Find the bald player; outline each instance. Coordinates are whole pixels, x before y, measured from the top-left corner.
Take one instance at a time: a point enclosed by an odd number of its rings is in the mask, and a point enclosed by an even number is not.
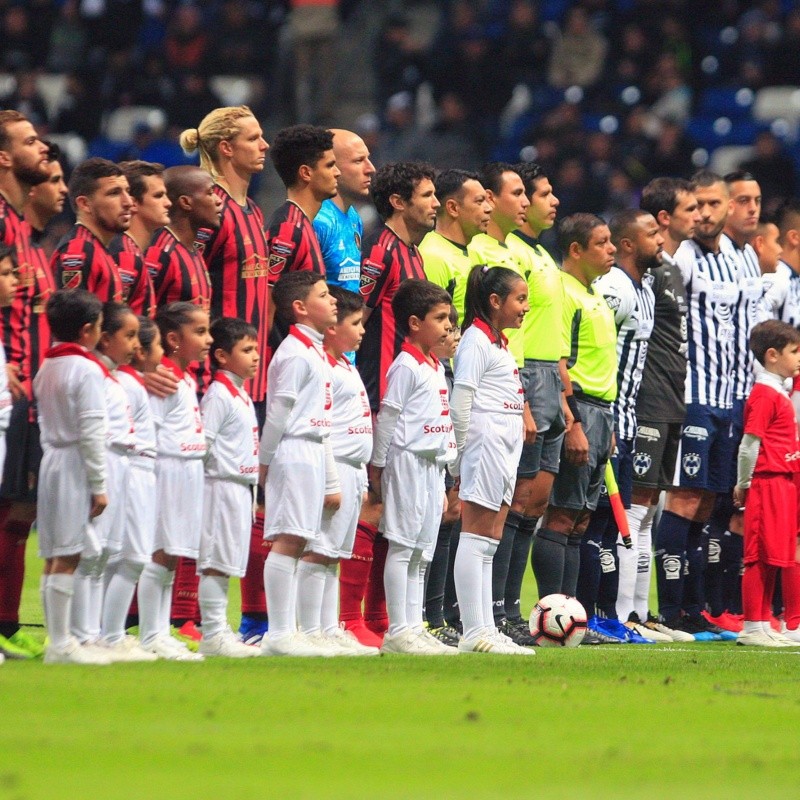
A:
[[[355,293],[359,293],[363,223],[355,205],[368,201],[375,168],[370,159],[370,152],[362,138],[350,131],[342,129],[333,129],[333,151],[340,174],[337,180],[338,195],[324,201],[313,221],[313,226],[317,235],[325,264],[327,281]]]

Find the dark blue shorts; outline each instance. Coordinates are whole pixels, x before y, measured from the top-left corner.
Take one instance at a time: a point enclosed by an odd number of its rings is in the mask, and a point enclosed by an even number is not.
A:
[[[682,488],[711,491],[716,493],[727,492],[731,488],[733,456],[735,447],[732,429],[732,410],[689,403],[686,410],[686,416],[682,432],[676,465],[676,476],[675,485]]]

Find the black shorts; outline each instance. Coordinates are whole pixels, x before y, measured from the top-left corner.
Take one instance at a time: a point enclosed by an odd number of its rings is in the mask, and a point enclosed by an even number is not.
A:
[[[33,405],[25,398],[13,402],[9,426],[6,433],[6,455],[0,491],[0,499],[22,502],[35,502],[39,468],[42,456],[38,423],[29,421]]]
[[[681,436],[682,423],[666,423],[638,420],[637,431],[632,462],[634,486],[647,489],[662,490],[673,488],[676,462]]]

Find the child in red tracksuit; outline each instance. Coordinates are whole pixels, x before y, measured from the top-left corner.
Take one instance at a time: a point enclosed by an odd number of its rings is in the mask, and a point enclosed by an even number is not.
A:
[[[751,333],[750,347],[765,370],[758,375],[744,410],[744,433],[738,456],[738,479],[733,498],[740,506],[745,504],[744,523],[744,573],[742,581],[744,627],[737,640],[739,645],[758,645],[772,647],[791,646],[796,643],[770,628],[772,595],[778,570],[783,570],[785,584],[796,571],[798,520],[798,496],[794,477],[800,468],[800,443],[793,405],[784,386],[784,381],[797,375],[800,370],[800,333],[788,324],[773,319],[756,326]]]

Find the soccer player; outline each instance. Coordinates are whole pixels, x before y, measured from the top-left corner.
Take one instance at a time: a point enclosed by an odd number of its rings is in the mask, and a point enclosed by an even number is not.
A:
[[[563,400],[563,390],[568,380],[566,355],[563,351],[563,287],[558,266],[538,239],[542,233],[554,225],[559,203],[548,178],[537,163],[515,164],[515,170],[522,180],[529,203],[522,226],[507,235],[506,243],[526,277],[530,310],[526,315],[521,328],[524,363],[520,374],[535,432],[532,444],[523,444],[514,496],[505,524],[504,531],[493,565],[495,618],[506,634],[522,645],[531,643],[528,621],[521,616],[520,593],[530,554],[535,529],[546,508],[555,476],[558,472],[563,439],[568,419],[571,426],[571,413]]]
[[[164,185],[162,165],[143,161],[129,161],[120,164],[129,184],[129,192],[133,201],[133,214],[129,230],[113,239],[109,250],[115,255],[123,284],[123,299],[137,315],[155,317],[156,306],[151,278],[145,264],[144,255],[152,240],[154,233],[169,222],[169,208],[171,204]]]
[[[453,395],[453,425],[458,458],[449,471],[458,478],[463,520],[454,567],[454,576],[464,635],[458,643],[459,652],[533,655],[535,651],[520,646],[496,629],[491,604],[492,561],[503,532],[504,520],[512,499],[523,438],[524,393],[515,360],[508,350],[504,330],[521,326],[528,309],[526,282],[512,269],[475,265],[468,279],[463,338],[456,355]]]
[[[264,656],[329,656],[342,653],[335,645],[310,638],[296,629],[295,609],[303,619],[321,619],[323,597],[320,588],[318,564],[325,563],[325,557],[308,549],[309,544],[318,541],[324,507],[335,511],[341,504],[340,483],[330,442],[331,378],[330,365],[322,346],[324,332],[336,322],[336,301],[329,293],[323,277],[309,270],[286,274],[273,288],[276,314],[281,322],[291,322],[288,335],[277,348],[270,366],[267,412],[259,449],[260,483],[265,486],[265,506],[269,514],[264,536],[274,541],[264,566],[264,581],[270,618],[269,631],[262,639],[261,651]]]
[[[102,304],[98,298],[85,290],[55,292],[48,301],[47,315],[56,345],[48,350],[34,383],[42,435],[43,456],[40,475],[42,490],[38,495],[37,523],[40,552],[45,561],[41,590],[49,642],[44,655],[45,663],[110,664],[109,655],[92,646],[82,646],[70,631],[74,575],[82,554],[96,545],[91,534],[91,520],[101,514],[107,506],[105,448],[107,430],[105,398],[103,388],[104,368],[91,353],[100,338]]]
[[[11,412],[11,417],[6,435],[7,454],[0,492],[0,623],[0,651],[11,657],[24,658],[42,656],[43,646],[19,627],[19,607],[24,579],[26,545],[31,525],[36,517],[36,483],[41,455],[38,421],[32,406],[32,381],[38,371],[50,342],[50,331],[45,312],[46,303],[55,288],[48,255],[41,243],[47,222],[63,210],[67,194],[56,145],[49,144],[48,179],[30,189],[28,202],[24,207],[25,222],[30,226],[30,236],[17,236],[16,252],[24,252],[18,270],[20,284],[10,307],[3,311],[4,339],[8,364],[7,371],[18,390]]]
[[[752,350],[764,369],[757,377],[744,409],[743,436],[738,455],[738,479],[734,494],[735,506],[744,508],[744,571],[742,586],[744,618],[743,629],[737,639],[737,644],[773,647],[796,646],[797,642],[773,631],[770,624],[772,613],[772,596],[779,568],[788,579],[790,570],[796,570],[798,512],[795,476],[800,468],[800,444],[793,405],[787,394],[784,382],[800,374],[800,333],[790,325],[771,319],[754,327],[750,339]]]
[[[271,148],[271,159],[287,191],[287,199],[273,214],[267,226],[270,283],[274,284],[284,273],[307,269],[325,277],[325,264],[317,237],[312,224],[324,201],[337,195],[337,180],[340,174],[333,150],[333,134],[327,129],[305,124],[283,128],[276,135]],[[272,340],[276,345],[286,332],[280,330],[278,338]]]
[[[386,387],[386,372],[401,348],[403,338],[396,325],[391,301],[403,280],[410,278],[425,279],[424,268],[418,246],[426,234],[433,229],[439,204],[435,194],[434,171],[430,165],[413,162],[388,163],[373,176],[371,193],[379,216],[384,223],[363,244],[360,284],[360,292],[364,300],[365,335],[356,357],[356,364],[366,388],[371,409],[376,414]],[[341,618],[363,644],[378,645],[387,625],[383,594],[383,574],[387,543],[376,531],[381,508],[372,495],[362,511],[359,531],[365,538],[362,549],[358,536],[354,558],[343,569]],[[360,606],[366,591],[366,608],[362,619]]]
[[[103,158],[90,158],[77,166],[73,171],[68,184],[70,201],[77,218],[75,226],[59,242],[52,256],[51,266],[58,288],[84,288],[96,295],[103,302],[122,302],[123,284],[116,262],[108,248],[115,236],[126,231],[130,226],[133,204],[129,191],[128,182],[120,166]]]
[[[741,439],[744,404],[753,384],[754,355],[749,346],[750,332],[759,319],[763,304],[764,285],[757,256],[751,242],[756,233],[761,209],[761,191],[758,183],[749,173],[738,171],[724,176],[730,195],[729,210],[720,244],[737,263],[740,295],[734,314],[735,332],[731,430],[734,460],[731,465],[729,476],[731,489],[718,495],[708,528],[707,563],[705,573],[705,597],[708,608],[703,608],[703,615],[711,622],[726,630],[738,632],[742,624],[730,614],[740,612],[738,580],[741,570],[743,542],[743,520],[741,512],[733,509],[732,489],[737,480],[735,456]],[[726,572],[733,590],[732,596],[724,596],[723,583]]]
[[[766,286],[765,300],[774,317],[795,327],[800,323],[800,199],[786,199],[776,211],[775,221],[779,231],[779,241],[782,251],[778,265],[773,276],[764,276]]]
[[[356,207],[356,203],[362,203],[368,200],[375,168],[370,160],[369,150],[362,138],[353,132],[341,129],[332,129],[333,139],[333,151],[340,174],[337,180],[337,193],[334,197],[325,199],[313,221],[313,226],[318,239],[325,266],[326,279],[329,284],[338,286],[358,294],[360,282],[361,246],[363,231],[363,223]]]
[[[650,213],[639,209],[629,209],[614,215],[609,224],[612,240],[617,250],[617,265],[595,282],[593,288],[603,295],[614,315],[617,332],[617,396],[613,406],[616,451],[613,459],[623,505],[629,509],[631,502],[634,440],[636,435],[636,402],[653,326],[655,298],[651,287],[653,276],[647,271],[660,266],[663,240],[658,223]],[[588,626],[592,631],[624,642],[641,643],[646,640],[636,631],[626,628],[617,617],[616,606],[619,585],[630,595],[636,576],[636,552],[623,547],[617,548],[618,529],[607,496],[601,496],[598,506],[593,512],[581,544],[581,559],[577,597],[590,617]],[[620,571],[616,571],[618,550]]]
[[[206,264],[197,245],[198,235],[201,229],[212,231],[219,227],[222,204],[211,176],[199,167],[179,166],[167,169],[164,173],[164,183],[170,204],[167,226],[157,233],[145,253],[145,264],[152,278],[156,302],[159,307],[180,301],[188,302],[210,311],[211,307],[211,283]]]
[[[438,174],[435,181],[435,192],[440,205],[437,211],[435,230],[428,232],[419,246],[427,279],[446,289],[451,296],[460,319],[463,319],[467,278],[473,263],[468,251],[468,245],[477,234],[486,234],[491,217],[492,205],[477,173],[454,169],[447,169]]]
[[[688,315],[687,319],[688,361],[685,393],[686,415],[676,462],[676,485],[668,490],[656,538],[656,562],[660,613],[667,628],[683,631],[703,640],[718,639],[722,630],[706,620],[700,613],[704,606],[702,532],[712,513],[717,492],[730,492],[730,473],[732,462],[731,413],[735,347],[735,311],[740,295],[737,264],[727,248],[722,248],[720,242],[729,210],[729,192],[725,181],[714,173],[702,170],[692,179],[700,217],[693,237],[681,243],[674,257],[687,292]],[[686,571],[690,580],[683,580]]]
[[[631,507],[627,513],[631,537],[637,553],[636,582],[631,597],[628,580],[622,580],[617,600],[617,612],[619,619],[648,629],[633,628],[651,638],[664,634],[675,641],[693,641],[694,637],[686,632],[669,630],[661,620],[648,612],[652,564],[652,527],[661,491],[672,487],[685,409],[685,394],[687,349],[687,311],[686,290],[674,256],[682,242],[693,237],[700,220],[697,201],[690,183],[682,179],[656,178],[644,187],[639,205],[658,221],[664,243],[659,266],[649,268],[655,300],[654,322],[636,405],[637,428],[633,461],[633,485]],[[629,569],[625,555],[618,549],[621,559],[621,572]]]
[[[778,318],[772,315],[772,310],[769,305],[767,297],[769,286],[768,277],[775,275],[781,262],[783,251],[780,241],[780,231],[776,223],[770,219],[766,219],[762,217],[759,222],[751,242],[757,256],[764,286],[764,301],[760,310],[761,314],[769,314],[769,316],[759,321],[766,321],[766,318]]]
[[[259,123],[248,106],[218,108],[206,115],[198,127],[184,131],[179,139],[182,147],[188,154],[199,150],[201,167],[211,175],[216,184],[214,190],[222,203],[219,227],[199,230],[198,238],[211,280],[212,294],[211,317],[216,318],[224,316],[242,318],[254,326],[258,332],[259,367],[255,377],[245,385],[254,401],[259,426],[263,424],[266,393],[266,377],[270,354],[268,342],[269,328],[269,294],[267,245],[262,211],[248,195],[248,189],[253,176],[263,171],[268,147]],[[240,631],[247,639],[264,633],[267,618],[262,578],[264,558],[263,513],[257,512],[251,538],[251,549],[247,572],[241,582],[243,622]]]
[[[517,259],[506,243],[507,236],[514,230],[525,224],[527,210],[530,204],[523,181],[512,165],[501,162],[494,162],[484,166],[480,173],[480,182],[486,190],[488,200],[493,207],[486,233],[479,233],[472,238],[468,246],[468,251],[473,264],[485,264],[493,266],[504,266],[517,272],[525,277]],[[524,362],[521,329],[509,330],[509,347],[520,368]],[[530,425],[531,416],[528,410],[526,414],[526,426]]]
[[[554,482],[550,501],[534,541],[532,560],[540,597],[553,593],[575,596],[581,557],[580,544],[591,512],[596,508],[603,482],[605,465],[610,455],[613,435],[613,414],[611,406],[617,395],[617,377],[616,332],[613,313],[602,295],[592,288],[593,281],[611,269],[616,251],[608,226],[603,220],[592,214],[572,214],[561,222],[559,233],[559,246],[564,255],[562,278],[564,286],[564,316],[562,328],[565,350],[571,353],[568,363],[570,384],[565,388],[566,400],[573,415],[573,425],[565,435],[559,471]]]

